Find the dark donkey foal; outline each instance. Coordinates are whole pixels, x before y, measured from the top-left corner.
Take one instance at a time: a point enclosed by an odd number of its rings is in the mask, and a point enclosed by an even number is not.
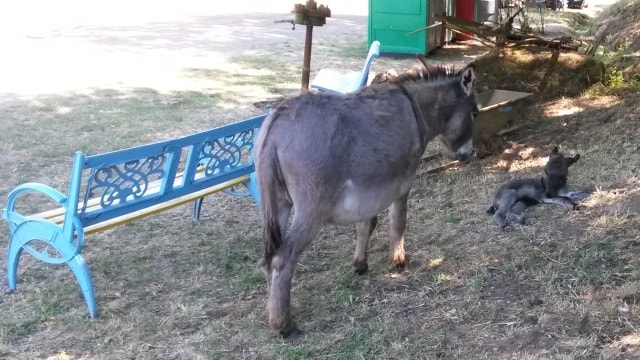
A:
[[[472,134],[473,120],[478,111],[474,88],[475,68],[471,64],[458,73],[446,68],[423,67],[423,73],[397,82],[366,87],[356,92],[343,95],[309,93],[284,101],[265,119],[256,143],[255,162],[260,194],[264,233],[264,263],[270,288],[267,308],[271,328],[286,336],[299,332],[290,312],[290,290],[296,263],[303,250],[316,236],[324,223],[344,224],[356,223],[357,241],[353,264],[358,274],[367,271],[367,245],[379,213],[389,207],[390,228],[389,243],[392,263],[402,269],[405,265],[404,237],[409,193],[427,143],[438,137],[455,158],[464,159],[473,153]],[[290,226],[287,220],[294,213]]]
[[[546,203],[559,205],[573,210],[576,206],[575,201],[584,199],[588,193],[584,191],[570,191],[566,189],[568,168],[580,158],[579,153],[572,157],[566,157],[558,151],[558,147],[554,146],[550,154],[549,159],[544,169],[544,174],[542,178],[536,178],[514,179],[500,186],[494,195],[492,203],[487,209],[487,213],[493,214],[494,223],[504,229],[513,221],[524,224],[524,212],[529,205],[540,203]]]

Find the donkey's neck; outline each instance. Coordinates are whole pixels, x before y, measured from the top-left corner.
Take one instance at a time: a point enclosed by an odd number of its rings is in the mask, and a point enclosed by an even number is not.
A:
[[[455,79],[444,78],[446,79],[433,80],[428,82],[423,81],[407,82],[398,85],[410,101],[414,112],[420,133],[421,146],[425,148],[427,143],[444,131],[446,122],[455,110],[457,102],[454,85],[459,81]]]
[[[405,86],[405,84],[401,83],[397,83],[398,86],[406,97],[407,97],[412,107],[413,112],[415,117],[418,129],[418,134],[420,143],[420,147],[423,151],[425,149],[427,144],[432,138],[428,138],[428,130],[425,123],[422,109],[418,106],[411,93]]]

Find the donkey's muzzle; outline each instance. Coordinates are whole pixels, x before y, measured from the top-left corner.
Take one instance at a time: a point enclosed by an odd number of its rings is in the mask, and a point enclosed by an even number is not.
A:
[[[459,148],[453,153],[452,152],[451,156],[453,159],[463,161],[470,157],[470,156],[474,154],[473,144],[473,140],[470,140],[467,142]]]
[[[464,161],[469,159],[474,153],[473,151],[472,153],[468,154],[464,154],[454,153],[451,157],[453,160]]]

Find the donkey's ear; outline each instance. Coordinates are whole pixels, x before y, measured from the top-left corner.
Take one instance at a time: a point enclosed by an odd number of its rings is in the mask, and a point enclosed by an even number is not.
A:
[[[416,57],[425,68],[429,69],[430,67],[430,66],[427,62],[427,61],[426,57],[422,54],[418,53],[417,52]]]
[[[569,165],[570,165],[578,161],[580,157],[580,154],[576,154],[575,156],[567,158],[569,159]]]
[[[559,151],[558,146],[556,145],[554,145],[550,153],[550,155],[557,155]]]
[[[464,91],[467,96],[473,94],[476,77],[475,66],[473,63],[469,63],[460,73],[461,85]]]

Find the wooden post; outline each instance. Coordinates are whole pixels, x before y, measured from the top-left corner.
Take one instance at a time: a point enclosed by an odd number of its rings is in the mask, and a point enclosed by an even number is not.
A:
[[[441,30],[440,43],[440,47],[444,47],[446,40],[446,19],[445,21],[446,16],[446,12],[447,11],[443,12],[441,22]]]
[[[310,66],[311,56],[312,41],[313,29],[313,25],[309,23],[306,26],[306,33],[304,50],[303,61],[302,77],[301,94],[307,93],[309,90]]]

